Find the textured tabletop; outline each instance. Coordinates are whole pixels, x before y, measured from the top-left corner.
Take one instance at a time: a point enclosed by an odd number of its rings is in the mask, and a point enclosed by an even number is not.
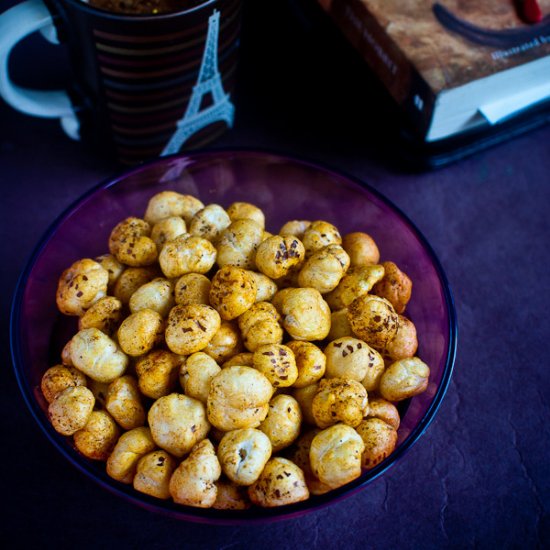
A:
[[[459,324],[459,342],[454,374],[445,399],[432,425],[402,460],[358,494],[299,519],[247,527],[215,527],[176,521],[133,507],[98,486],[69,465],[44,436],[29,413],[17,387],[9,352],[9,309],[17,278],[38,240],[54,219],[82,193],[120,170],[64,136],[56,122],[28,118],[0,103],[0,211],[2,252],[0,416],[4,505],[0,536],[5,548],[97,547],[144,548],[520,548],[550,547],[550,375],[549,370],[550,296],[548,289],[550,226],[550,130],[547,126],[438,170],[429,172],[402,170],[395,162],[398,153],[381,147],[377,135],[384,135],[385,125],[374,113],[368,85],[348,73],[357,64],[317,58],[328,54],[326,46],[307,39],[307,22],[300,21],[284,2],[268,2],[261,8],[248,2],[236,99],[237,125],[214,144],[218,147],[250,147],[270,150],[315,160],[367,182],[397,205],[419,228],[439,256],[453,291]],[[14,52],[15,77],[25,84],[55,86],[63,77],[59,53],[36,37]],[[32,65],[41,54],[49,62]]]

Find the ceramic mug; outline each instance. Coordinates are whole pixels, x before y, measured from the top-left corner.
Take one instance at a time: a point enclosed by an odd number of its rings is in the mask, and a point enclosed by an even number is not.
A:
[[[197,148],[210,142],[234,123],[234,106],[231,95],[234,86],[240,28],[241,0],[205,0],[182,11],[153,15],[125,15],[97,9],[80,0],[27,0],[0,14],[0,95],[11,107],[30,115],[60,119],[63,130],[72,138],[90,141],[116,157],[122,164],[135,164],[151,158],[176,153],[181,149]],[[22,38],[39,30],[48,41],[67,45],[72,73],[70,90],[46,91],[30,90],[16,86],[9,78],[8,61],[11,50]]]

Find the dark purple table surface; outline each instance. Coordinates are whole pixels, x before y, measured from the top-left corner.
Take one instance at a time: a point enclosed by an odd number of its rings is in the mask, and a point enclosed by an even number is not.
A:
[[[476,547],[485,548],[550,547],[550,410],[549,337],[550,130],[547,126],[433,172],[411,172],[396,167],[396,153],[379,146],[388,124],[373,112],[370,85],[358,74],[356,62],[328,57],[333,43],[313,37],[283,1],[258,4],[249,1],[246,9],[235,128],[214,144],[218,147],[258,147],[318,161],[362,179],[387,196],[411,218],[433,246],[443,265],[455,297],[459,326],[459,343],[454,375],[446,397],[432,425],[404,459],[359,494],[301,519],[248,527],[213,527],[176,521],[132,507],[103,490],[70,466],[45,438],[28,411],[15,381],[9,351],[9,309],[17,278],[39,238],[58,214],[90,187],[121,170],[63,136],[57,122],[30,118],[13,111],[0,101],[0,211],[2,252],[0,426],[2,437],[2,488],[4,509],[0,531],[4,548],[94,547],[151,548],[422,548]],[[55,87],[64,79],[62,54],[36,37],[17,48],[12,60],[15,79],[22,84]],[[335,57],[349,50],[335,46]],[[3,1],[2,9],[15,2]]]

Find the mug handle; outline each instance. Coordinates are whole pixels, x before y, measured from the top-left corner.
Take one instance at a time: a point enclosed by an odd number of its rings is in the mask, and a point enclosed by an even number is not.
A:
[[[45,118],[60,118],[61,125],[66,134],[73,139],[79,140],[79,122],[68,94],[64,90],[46,91],[32,90],[17,86],[11,81],[8,71],[8,62],[11,51],[17,43],[30,34],[39,30],[51,42],[55,42],[52,31],[54,30],[52,17],[42,0],[26,0],[21,3],[0,14],[0,96],[13,108],[29,115]]]

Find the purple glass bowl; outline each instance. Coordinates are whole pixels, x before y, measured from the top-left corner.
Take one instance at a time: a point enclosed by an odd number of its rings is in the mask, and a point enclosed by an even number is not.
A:
[[[331,504],[362,489],[402,457],[424,432],[436,413],[449,384],[456,352],[457,330],[453,301],[445,275],[432,249],[417,229],[395,206],[373,189],[350,178],[307,162],[266,153],[243,151],[194,153],[161,159],[135,169],[97,187],[78,200],[54,223],[38,245],[20,279],[12,305],[11,328],[12,358],[19,386],[34,417],[48,438],[68,461],[105,488],[135,504],[180,519],[210,523],[238,524],[295,517]],[[71,441],[55,432],[47,417],[47,405],[40,391],[40,379],[47,368],[59,362],[61,348],[77,329],[76,319],[59,315],[55,302],[57,280],[62,271],[77,259],[96,256],[106,252],[109,232],[120,221],[129,215],[142,216],[148,200],[154,193],[168,189],[197,196],[205,203],[218,203],[226,207],[234,201],[247,201],[259,205],[266,214],[267,230],[275,232],[289,219],[324,219],[337,225],[341,232],[365,231],[375,238],[381,252],[381,260],[394,260],[413,280],[413,295],[406,312],[417,327],[419,343],[418,355],[432,368],[428,390],[400,405],[402,417],[397,448],[387,459],[346,486],[297,504],[270,509],[253,508],[245,511],[224,511],[187,507],[149,497],[107,476],[104,464],[86,459],[73,448]]]

